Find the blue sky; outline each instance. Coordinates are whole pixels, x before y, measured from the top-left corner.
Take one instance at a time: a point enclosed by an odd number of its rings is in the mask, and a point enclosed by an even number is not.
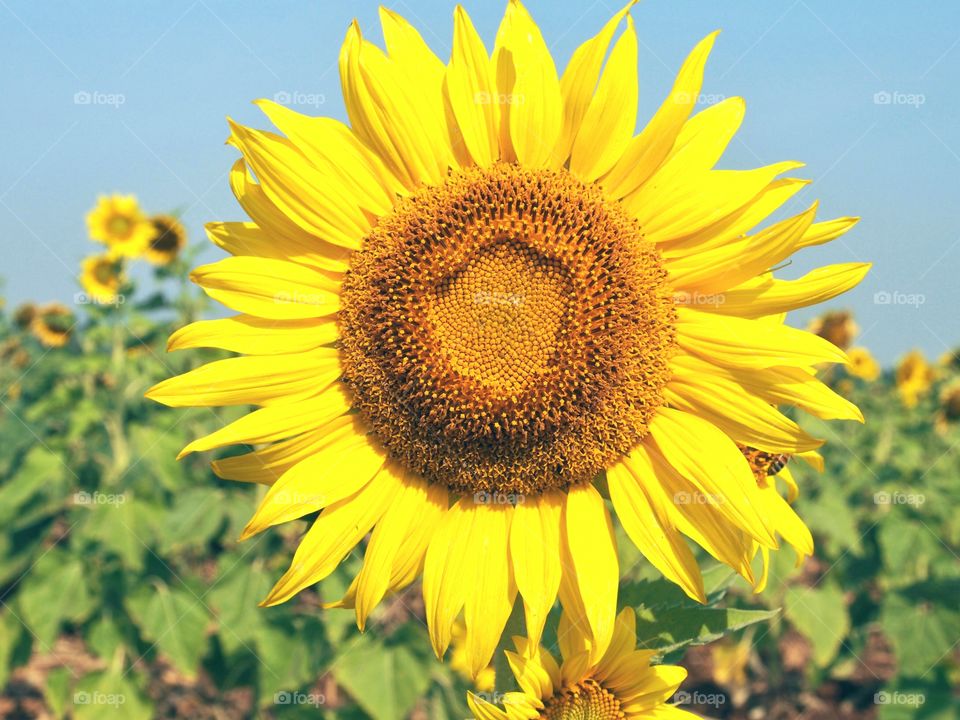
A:
[[[135,192],[149,211],[182,210],[193,242],[203,242],[202,224],[215,219],[242,219],[225,178],[236,152],[224,145],[227,115],[251,124],[267,125],[249,101],[261,97],[286,99],[301,112],[345,118],[335,63],[343,34],[355,14],[366,34],[379,41],[377,5],[372,3],[226,1],[222,0],[58,1],[0,0],[0,46],[4,111],[0,116],[0,233],[7,302],[73,298],[80,259],[97,248],[87,240],[83,217],[100,192]],[[916,346],[935,356],[960,342],[960,200],[960,90],[960,4],[812,0],[709,2],[689,0],[645,0],[633,10],[640,37],[641,125],[660,102],[688,49],[711,30],[723,29],[708,67],[704,101],[741,94],[747,101],[747,119],[722,164],[742,168],[791,158],[808,163],[800,175],[815,180],[791,209],[820,197],[823,217],[858,214],[864,220],[840,242],[801,254],[784,273],[793,276],[823,263],[871,260],[876,266],[860,288],[829,305],[854,309],[863,332],[862,341],[886,362]],[[596,31],[615,9],[613,3],[530,0],[528,4],[561,68],[578,43]],[[443,59],[449,55],[453,5],[445,0],[402,0],[388,5],[409,18]],[[464,2],[490,46],[504,3]],[[792,322],[803,325],[812,313],[799,312]]]

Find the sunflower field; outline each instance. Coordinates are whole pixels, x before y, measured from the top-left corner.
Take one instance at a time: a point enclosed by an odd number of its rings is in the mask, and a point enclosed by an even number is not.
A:
[[[224,426],[239,413],[202,408],[183,414],[143,398],[150,385],[224,353],[166,353],[166,340],[174,329],[209,310],[207,300],[186,282],[190,250],[154,270],[156,289],[148,293],[120,284],[113,304],[90,304],[50,321],[46,306],[21,306],[0,316],[2,435],[0,673],[4,684],[0,715],[15,718],[308,717],[392,719],[466,717],[465,693],[472,687],[493,700],[502,692],[493,665],[472,683],[458,629],[445,664],[434,659],[423,619],[423,602],[412,588],[390,597],[361,634],[350,611],[320,609],[325,600],[339,598],[362,563],[352,554],[326,582],[275,608],[257,608],[302,531],[296,524],[240,544],[237,540],[264,488],[218,480],[201,454],[175,459],[191,439]],[[691,675],[672,700],[708,718],[956,718],[956,709],[960,524],[956,512],[960,463],[950,450],[960,436],[960,361],[949,355],[933,367],[914,352],[895,369],[881,370],[864,349],[864,360],[849,371],[830,374],[827,381],[860,406],[869,422],[836,426],[807,420],[806,430],[826,438],[823,473],[799,466],[799,510],[814,534],[817,552],[798,567],[790,549],[774,555],[766,590],[757,594],[731,571],[704,558],[708,604],[702,607],[657,574],[617,528],[622,564],[621,603],[637,610],[637,645],[687,667]]]
[[[356,720],[960,720],[960,349],[935,359],[910,349],[890,368],[878,363],[843,298],[876,269],[847,244],[860,217],[835,214],[808,194],[801,162],[783,161],[730,170],[721,160],[746,118],[743,98],[702,93],[718,30],[692,43],[652,115],[638,124],[640,38],[631,0],[578,42],[561,73],[540,27],[520,0],[508,0],[491,45],[462,6],[454,7],[449,61],[439,56],[409,18],[380,7],[381,48],[356,19],[347,27],[336,60],[345,120],[299,112],[303,92],[256,100],[257,122],[227,120],[229,161],[221,173],[243,219],[204,218],[208,244],[190,236],[184,210],[149,213],[134,194],[101,194],[84,217],[92,252],[78,264],[72,304],[39,295],[0,307],[0,719],[317,718]],[[794,272],[794,257],[811,258],[835,240],[849,261]],[[874,305],[922,306],[927,297],[895,290],[875,293]],[[73,104],[121,107],[125,95],[80,91]],[[874,105],[923,105],[916,95],[876,93]],[[814,320],[798,324],[792,312],[815,306]]]

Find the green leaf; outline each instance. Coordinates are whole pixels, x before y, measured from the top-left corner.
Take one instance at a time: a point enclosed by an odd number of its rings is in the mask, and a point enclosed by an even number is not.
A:
[[[89,593],[85,569],[80,559],[58,549],[54,549],[42,556],[24,580],[21,590],[17,597],[20,616],[44,646],[50,647],[59,632],[62,624],[67,621],[79,621],[85,618],[93,608],[95,600]]]
[[[343,647],[343,652],[333,665],[332,671],[338,683],[345,688],[363,709],[375,720],[400,720],[406,716],[415,703],[426,691],[430,683],[429,660],[416,653],[414,644],[405,642],[387,645],[366,634]]]
[[[813,658],[817,666],[824,667],[834,659],[850,629],[850,620],[843,593],[840,589],[832,585],[825,585],[818,587],[790,587],[785,596],[785,614],[795,628],[811,642],[813,649]]]
[[[149,720],[153,714],[151,706],[145,700],[132,680],[117,670],[89,674],[78,682],[71,699],[72,717],[76,720]]]
[[[734,608],[722,608],[702,607],[655,609],[640,607],[637,611],[637,648],[656,650],[661,655],[689,645],[702,645],[713,641],[727,634],[757,623],[770,621],[779,614],[779,610],[749,610]]]
[[[881,625],[894,646],[901,675],[917,677],[925,675],[940,661],[944,659],[960,634],[960,615],[955,608],[955,596],[951,607],[922,602],[911,603],[899,593],[892,593],[885,598],[881,611]]]
[[[204,604],[188,591],[169,587],[161,584],[151,591],[143,592],[128,601],[130,612],[138,624],[145,638],[149,640],[183,672],[190,677],[195,677],[202,656],[207,646],[206,631],[209,617]]]

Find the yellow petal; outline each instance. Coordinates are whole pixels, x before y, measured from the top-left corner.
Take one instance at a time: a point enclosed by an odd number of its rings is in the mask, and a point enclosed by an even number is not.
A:
[[[274,134],[247,128],[230,120],[231,134],[230,142],[239,149],[259,180],[261,188],[273,204],[305,231],[338,245],[355,250],[371,227],[370,221],[341,185],[315,168],[290,141]]]
[[[617,28],[636,0],[632,0],[605,24],[599,33],[579,46],[572,55],[560,81],[560,86],[564,110],[563,128],[554,155],[554,165],[558,167],[563,165],[569,156],[584,117],[591,103],[609,46]],[[636,102],[631,110],[636,115]],[[633,126],[629,130],[632,135]]]
[[[627,27],[614,46],[593,97],[583,117],[571,150],[570,163],[571,171],[586,181],[592,182],[608,171],[622,155],[631,140],[636,123],[638,88],[637,37],[632,19],[627,15]]]
[[[363,631],[368,615],[390,589],[397,554],[410,552],[405,542],[413,530],[412,526],[425,520],[424,513],[429,508],[427,484],[422,480],[408,477],[404,469],[389,460],[380,471],[394,474],[401,486],[395,501],[387,510],[373,532],[365,553],[363,566],[357,578],[355,609],[359,628]]]
[[[467,702],[470,709],[474,716],[480,720],[510,720],[504,711],[471,692],[468,691],[467,698]]]
[[[377,215],[385,214],[391,210],[397,193],[402,191],[402,186],[389,172],[382,163],[356,136],[345,124],[331,118],[306,116],[267,100],[260,100],[255,103],[278,129],[292,141],[312,164],[326,176],[343,185],[357,205]]]
[[[485,47],[466,11],[459,5],[455,8],[453,44],[451,59],[446,72],[445,87],[450,107],[470,155],[478,166],[487,167],[499,158],[498,127],[497,123],[498,109],[496,79]]]
[[[335,382],[318,396],[295,403],[275,405],[257,410],[212,433],[191,442],[179,454],[177,460],[193,452],[200,452],[227,445],[243,443],[248,444],[260,444],[273,442],[318,428],[344,414],[350,409],[351,399],[341,384]]]
[[[665,517],[660,517],[650,502],[643,488],[649,483],[657,481],[645,449],[641,447],[634,450],[631,455],[607,470],[607,479],[611,500],[622,525],[630,538],[647,560],[670,580],[677,584],[692,598],[702,603],[706,602],[702,578],[695,558],[681,535],[670,525]]]
[[[766,272],[796,251],[798,242],[815,217],[817,206],[816,202],[807,211],[774,224],[752,236],[708,250],[700,254],[691,254],[675,260],[669,260],[667,265],[673,286],[679,289],[696,291],[701,294],[713,294],[738,285]],[[717,302],[707,303],[708,308],[724,303],[721,296]]]
[[[223,349],[250,355],[271,355],[306,352],[333,342],[339,337],[335,316],[288,320],[265,319],[249,315],[238,315],[227,318],[194,322],[179,329],[170,336],[167,346],[168,352],[191,348],[203,347]]]
[[[300,264],[308,265],[330,272],[344,274],[348,268],[349,250],[325,243],[321,243],[311,236],[302,233],[295,241],[275,232],[268,232],[254,223],[226,222],[212,222],[206,224],[205,229],[208,238],[215,244],[234,256],[251,256],[293,261]]]
[[[285,355],[238,357],[213,362],[157,384],[146,393],[147,397],[170,407],[213,406],[248,404],[292,403],[312,396],[331,384],[341,373],[338,352],[331,348],[322,348],[310,352]]]
[[[673,363],[674,374],[666,390],[667,400],[671,406],[703,418],[722,430],[736,442],[769,452],[801,452],[819,447],[824,442],[809,435],[772,405],[749,392],[723,373],[713,373],[708,363],[686,356],[678,356]]]
[[[466,550],[476,516],[472,510],[473,498],[461,498],[446,513],[439,527],[431,540],[426,554],[423,575],[423,593],[427,623],[433,649],[438,658],[442,658],[450,642],[452,624],[465,603],[465,587],[468,572],[466,556]]]
[[[617,199],[622,198],[634,192],[649,179],[669,154],[685,122],[696,105],[701,90],[704,67],[718,33],[714,32],[702,40],[688,56],[676,78],[671,92],[642,132],[632,140],[619,160],[601,182],[609,196]]]
[[[510,651],[505,651],[509,665],[521,689],[526,695],[539,699],[549,698],[555,693],[549,673],[535,660]]]
[[[413,90],[404,69],[388,58],[377,48],[364,40],[355,21],[348,30],[340,55],[340,72],[345,102],[353,131],[382,158],[385,164],[407,188],[412,189],[424,183],[437,183],[444,177],[450,160],[449,148],[437,143],[444,117],[427,117],[422,107],[418,108],[416,100],[419,93]]]
[[[779,366],[806,367],[827,362],[847,363],[847,358],[843,351],[816,335],[778,324],[701,312],[682,307],[678,311],[678,334],[677,341],[681,348],[717,364],[730,367],[757,369]]]
[[[800,249],[823,244],[837,238],[848,231],[859,222],[859,217],[844,217],[837,219],[815,223],[807,230],[799,244]]]
[[[523,166],[533,168],[544,167],[549,164],[562,129],[563,109],[559,83],[553,59],[539,29],[519,0],[508,0],[508,4],[496,37],[493,61],[496,70],[500,119],[501,158],[509,161],[516,160]]]
[[[760,489],[760,494],[766,504],[766,511],[773,521],[777,531],[796,552],[800,557],[811,556],[814,550],[814,542],[810,531],[792,508],[778,493],[773,483]]]
[[[746,459],[730,438],[710,423],[691,414],[669,408],[661,408],[650,424],[650,436],[666,460],[685,478],[695,485],[706,499],[715,501],[714,505],[718,511],[761,543],[771,547],[777,547],[768,519],[761,516],[756,483]]]
[[[328,576],[382,516],[393,500],[400,487],[394,477],[385,473],[381,473],[356,493],[328,507],[320,514],[302,540],[294,556],[290,567],[270,591],[260,606],[273,606],[287,601],[303,589],[320,581]]]
[[[351,415],[329,422],[326,426],[328,434],[324,442],[314,449],[313,453],[288,469],[270,488],[239,538],[244,540],[272,526],[298,518],[331,505],[358,491],[380,472],[386,460],[385,453],[373,445],[359,416]]]
[[[282,320],[320,317],[334,314],[339,309],[339,285],[321,271],[294,263],[274,259],[237,256],[195,268],[189,276],[212,298],[237,311],[261,317]]]
[[[222,479],[271,485],[284,473],[327,441],[328,433],[326,427],[318,429],[255,451],[235,456],[220,459],[211,463],[212,470]]]
[[[466,651],[473,678],[489,665],[513,607],[517,592],[508,555],[508,540],[513,509],[510,505],[490,505],[474,503],[471,511],[475,516],[465,555],[461,560],[467,567],[464,617],[466,628]]]
[[[611,519],[602,498],[592,484],[584,483],[568,489],[563,515],[563,535],[577,586],[592,637],[591,657],[598,661],[606,651],[613,635],[619,574],[616,546]]]
[[[674,147],[667,158],[663,173],[669,177],[673,173],[699,173],[712,169],[720,159],[742,123],[746,108],[744,100],[739,97],[731,97],[712,105],[694,116],[686,122],[677,137]]]
[[[527,635],[532,645],[538,645],[546,618],[556,599],[561,577],[560,554],[560,528],[563,499],[558,493],[547,493],[537,498],[529,498],[515,507],[510,538],[510,557],[517,585],[524,602]]]
[[[622,689],[616,694],[623,698],[622,709],[629,714],[642,712],[663,703],[674,694],[687,675],[687,671],[680,666],[660,665],[649,668],[649,672],[644,675],[642,681],[638,683],[631,680],[633,673],[628,671],[625,676],[609,680],[612,686],[620,688],[630,687],[629,694]]]
[[[624,207],[638,219],[648,240],[660,242],[694,233],[738,211],[750,202],[780,174],[802,166],[799,162],[785,162],[750,170],[713,170],[691,175],[676,169],[682,167],[685,154],[682,150],[676,157],[666,164],[644,185],[623,199]],[[710,198],[710,202],[704,202],[704,198]]]
[[[778,280],[769,275],[761,276],[726,290],[719,296],[723,301],[701,309],[748,318],[757,318],[822,303],[850,290],[862,281],[872,265],[868,263],[845,263],[818,268],[795,280]]]

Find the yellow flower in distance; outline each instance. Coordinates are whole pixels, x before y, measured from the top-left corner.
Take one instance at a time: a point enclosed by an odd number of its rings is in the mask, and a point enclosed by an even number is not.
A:
[[[859,330],[850,313],[846,311],[831,311],[817,318],[809,324],[808,330],[825,339],[840,348],[847,351]]]
[[[75,321],[73,313],[65,306],[60,303],[52,302],[37,307],[30,323],[30,330],[44,347],[57,348],[65,346],[69,341]]]
[[[175,260],[186,243],[186,232],[181,222],[175,216],[164,214],[153,216],[150,220],[154,227],[155,233],[145,252],[146,259],[154,265],[166,265]]]
[[[505,693],[496,698],[503,709],[486,700],[481,694],[468,694],[468,704],[474,717],[480,720],[518,720],[522,718],[603,720],[654,718],[658,720],[695,720],[696,716],[665,703],[674,694],[687,673],[682,667],[665,665],[650,666],[656,652],[636,649],[635,615],[632,609],[626,608],[617,616],[612,640],[606,652],[597,661],[591,660],[590,636],[584,633],[565,615],[561,617],[558,634],[562,665],[545,649],[524,638],[513,637],[516,652],[507,652],[508,661],[522,691]]]
[[[81,285],[86,293],[93,302],[105,304],[114,304],[120,301],[119,291],[125,282],[121,261],[107,254],[88,257],[83,261],[80,278]]]
[[[484,692],[494,691],[495,686],[495,670],[492,664],[483,669],[474,678],[471,661],[466,644],[466,627],[462,620],[457,620],[452,627],[449,660],[450,667],[456,672],[471,681],[476,690]]]
[[[940,393],[940,407],[935,415],[934,422],[935,429],[940,433],[944,433],[952,426],[960,422],[960,381],[953,381],[945,386]]]
[[[916,406],[920,398],[928,393],[935,378],[934,369],[929,365],[924,356],[919,350],[913,350],[902,359],[896,369],[895,378],[897,389],[902,401],[906,407],[911,408]]]
[[[601,656],[613,638],[619,567],[609,504],[593,482],[606,471],[609,499],[623,526],[651,563],[693,597],[704,601],[703,581],[687,537],[754,582],[751,559],[785,539],[808,555],[811,536],[772,482],[757,484],[737,442],[770,452],[802,452],[822,444],[773,407],[792,404],[825,418],[863,419],[856,408],[815,379],[809,367],[847,359],[835,345],[782,323],[783,312],[831,298],[858,284],[869,268],[862,262],[825,267],[794,281],[776,279],[770,270],[795,251],[828,242],[853,226],[854,217],[815,223],[816,204],[797,216],[752,230],[807,183],[781,175],[800,166],[792,161],[744,171],[713,169],[744,116],[743,100],[731,98],[691,116],[715,33],[698,44],[681,68],[670,96],[636,137],[637,39],[628,5],[576,51],[561,78],[537,26],[519,2],[510,0],[490,56],[463,8],[455,9],[453,56],[445,66],[403,18],[382,8],[386,53],[363,38],[356,23],[349,28],[340,54],[340,74],[350,124],[302,115],[265,100],[257,103],[283,135],[232,124],[231,142],[242,154],[230,174],[233,190],[250,221],[210,223],[208,235],[233,257],[194,269],[193,280],[239,316],[190,324],[171,336],[169,348],[216,347],[243,353],[160,383],[147,395],[170,406],[258,405],[256,412],[184,448],[184,454],[236,443],[271,445],[213,463],[218,476],[271,486],[242,536],[322,510],[264,604],[280,604],[326,577],[371,529],[362,569],[339,606],[354,607],[360,626],[381,598],[421,576],[432,646],[442,656],[461,610],[473,675],[487,666],[518,593],[534,645],[555,599],[593,633],[593,654]]]
[[[855,347],[848,350],[849,364],[847,368],[849,374],[867,381],[872,382],[877,380],[882,372],[879,364],[867,348],[863,347]]]
[[[88,231],[91,238],[106,245],[110,254],[115,256],[133,258],[138,257],[144,253],[149,243],[156,233],[155,227],[141,211],[135,196],[114,194],[110,196],[101,196],[96,205],[87,216]]]

